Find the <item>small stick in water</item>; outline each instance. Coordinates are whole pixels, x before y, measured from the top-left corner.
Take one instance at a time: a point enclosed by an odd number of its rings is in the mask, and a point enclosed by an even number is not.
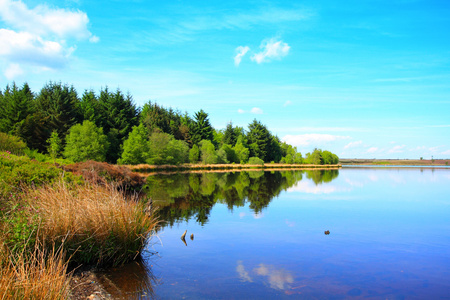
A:
[[[187,246],[187,244],[185,238],[187,231],[186,229],[185,232],[182,234],[181,239],[186,246]]]
[[[190,239],[193,240],[194,240],[194,236],[193,232],[190,236]]]

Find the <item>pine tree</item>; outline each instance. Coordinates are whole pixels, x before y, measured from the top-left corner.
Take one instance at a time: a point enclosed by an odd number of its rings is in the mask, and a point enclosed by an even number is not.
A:
[[[249,146],[250,153],[250,157],[257,157],[261,159],[265,162],[270,161],[270,149],[272,141],[272,137],[266,126],[261,123],[255,119],[249,124],[248,129],[247,137]]]
[[[208,118],[208,114],[202,110],[201,110],[196,113],[195,114],[195,119],[193,123],[191,123],[191,139],[193,144],[199,144],[201,140],[205,140],[212,141],[214,136],[213,133],[213,129]]]

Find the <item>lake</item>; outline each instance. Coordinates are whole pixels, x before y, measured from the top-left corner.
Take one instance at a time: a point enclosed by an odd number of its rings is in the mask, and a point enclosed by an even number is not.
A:
[[[166,221],[158,232],[158,238],[153,238],[140,261],[103,273],[102,281],[113,296],[131,299],[340,299],[354,298],[395,299],[425,299],[450,298],[450,168],[405,168],[345,167],[338,170],[324,170],[269,172],[204,173],[148,176],[146,190],[160,210],[161,219]],[[185,241],[179,238],[187,230]]]

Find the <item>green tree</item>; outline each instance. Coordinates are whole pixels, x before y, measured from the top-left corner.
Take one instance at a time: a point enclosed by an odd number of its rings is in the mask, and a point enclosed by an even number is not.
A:
[[[305,161],[307,164],[322,165],[323,163],[322,150],[315,148],[313,152],[312,153],[308,153],[307,152]]]
[[[213,133],[213,129],[208,118],[208,114],[202,110],[201,110],[196,113],[195,114],[195,119],[191,124],[190,133],[191,131],[191,139],[193,144],[198,144],[203,140],[207,140],[212,141],[214,136]]]
[[[278,163],[281,159],[282,157],[281,142],[277,136],[271,136],[268,153],[267,158],[266,156],[267,161],[271,161]]]
[[[249,146],[250,154],[251,157],[257,157],[261,159],[266,162],[270,160],[271,156],[270,155],[270,150],[272,141],[272,137],[267,127],[255,119],[249,124],[248,129],[247,137]]]
[[[149,149],[148,132],[145,126],[142,123],[138,126],[134,126],[128,137],[124,142],[123,147],[123,151],[121,157],[118,161],[119,164],[125,164],[134,165],[138,164],[145,163],[148,157],[149,153]]]
[[[219,151],[223,151],[225,154],[225,158],[227,158],[223,161],[227,161],[229,163],[239,163],[240,161],[236,153],[234,148],[227,144],[223,144]]]
[[[149,152],[147,160],[147,163],[152,164],[158,165],[165,164],[178,164],[185,163],[189,161],[189,148],[187,144],[183,141],[177,140],[171,135],[166,133],[159,132],[155,132],[149,136]]]
[[[103,130],[101,127],[97,127],[92,121],[84,121],[83,124],[77,124],[71,127],[66,138],[66,145],[64,151],[64,156],[69,159],[75,162],[79,162],[88,160],[103,161],[105,160],[107,151],[109,146],[109,143],[105,134],[103,134]]]
[[[141,122],[146,126],[150,133],[157,132],[162,132],[167,133],[173,135],[175,139],[181,140],[185,140],[185,126],[182,127],[182,116],[180,112],[176,111],[171,108],[165,108],[161,106],[156,103],[149,102],[144,105],[140,115]]]
[[[0,93],[0,131],[22,137],[21,134],[20,129],[23,125],[27,117],[34,112],[34,96],[26,82],[20,90],[14,82],[10,88],[9,84],[5,89],[4,93]]]
[[[326,151],[322,151],[321,155],[322,155],[324,165],[325,164],[337,164],[339,161],[339,159],[337,155],[330,152],[330,151],[324,150]]]
[[[244,146],[244,137],[242,136],[240,136],[237,141],[235,147],[234,145],[233,149],[237,158],[237,162],[241,163],[245,163],[248,161],[250,152],[249,149]]]
[[[189,152],[189,159],[190,163],[197,163],[199,161],[200,157],[200,151],[197,145],[193,145]]]
[[[297,152],[297,148],[284,142],[281,145],[281,149],[282,155],[283,157],[281,161],[282,163],[293,164],[299,164],[303,163],[303,159],[301,153]]]
[[[102,122],[103,112],[98,98],[93,90],[85,90],[85,91],[79,103],[79,110],[83,120],[88,120],[93,122],[99,127],[103,125]]]
[[[229,124],[228,122],[226,129],[225,129],[222,141],[223,144],[227,144],[233,146],[236,144],[237,140],[237,135],[236,131],[231,122]]]
[[[60,83],[56,83],[50,82],[43,87],[36,99],[36,110],[45,116],[46,128],[47,129],[44,140],[41,141],[44,146],[52,131],[56,130],[63,140],[70,128],[81,121],[81,115],[78,109],[79,107],[79,100],[76,92],[73,86],[63,85]]]
[[[136,107],[130,94],[124,95],[118,88],[115,93],[110,92],[107,87],[105,89],[101,90],[99,98],[102,113],[101,126],[107,135],[110,147],[105,160],[114,164],[121,155],[121,146],[131,131],[133,126],[139,126],[139,118],[138,120],[139,111]]]
[[[215,148],[211,141],[207,140],[202,140],[199,144],[200,146],[201,160],[203,164],[213,164],[217,163],[218,159],[217,155],[216,154]]]
[[[53,159],[55,159],[59,156],[62,149],[62,143],[57,131],[55,129],[51,134],[50,138],[47,141],[48,145],[48,152]]]

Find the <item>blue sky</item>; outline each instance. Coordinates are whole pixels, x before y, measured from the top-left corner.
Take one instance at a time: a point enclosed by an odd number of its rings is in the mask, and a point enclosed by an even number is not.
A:
[[[96,1],[79,0],[51,1],[0,0],[0,88],[13,81],[20,85],[27,81],[36,93],[47,82],[54,81],[73,84],[80,94],[87,88],[97,92],[105,86],[131,93],[137,105],[141,106],[149,100],[190,113],[203,109],[208,112],[213,126],[220,130],[229,122],[245,128],[255,117],[283,140],[295,145],[303,154],[317,147],[329,150],[344,158],[450,158],[450,2],[429,0],[349,1]]]

